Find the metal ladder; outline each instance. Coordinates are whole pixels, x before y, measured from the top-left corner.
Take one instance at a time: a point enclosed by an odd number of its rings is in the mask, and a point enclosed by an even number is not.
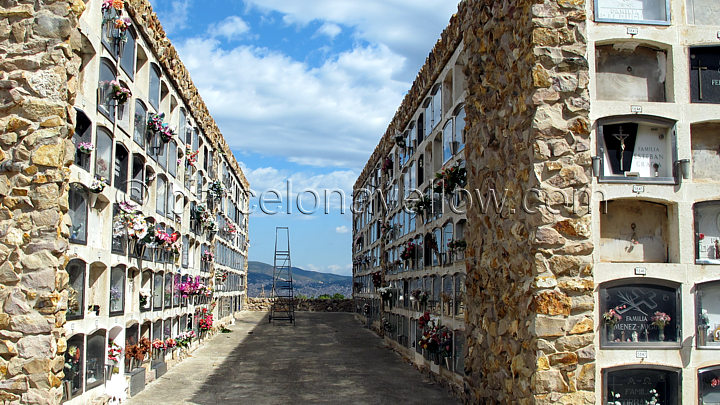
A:
[[[273,284],[271,296],[272,303],[269,318],[269,322],[276,320],[285,320],[295,324],[295,316],[294,295],[290,254],[289,227],[276,227],[276,233],[274,259],[273,280]]]

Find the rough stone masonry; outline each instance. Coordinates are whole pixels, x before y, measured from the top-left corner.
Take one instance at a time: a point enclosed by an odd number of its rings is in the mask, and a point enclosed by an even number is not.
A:
[[[0,302],[0,400],[27,403],[59,403],[62,395],[61,383],[66,345],[63,329],[67,304],[66,285],[69,277],[65,271],[68,229],[61,226],[63,215],[67,212],[68,166],[73,163],[74,149],[69,139],[74,127],[75,114],[73,109],[80,59],[74,52],[73,39],[77,34],[78,18],[86,8],[82,1],[55,1],[51,0],[23,1],[5,0],[0,2]]]
[[[584,0],[469,0],[460,8],[464,46],[468,54],[467,145],[468,189],[507,191],[505,209],[499,214],[490,209],[483,213],[476,203],[468,211],[467,314],[466,396],[472,403],[543,404],[557,403],[572,404],[594,403],[593,290],[589,213],[565,208],[562,199],[549,202],[556,214],[544,209],[527,211],[521,210],[523,195],[532,188],[550,192],[562,191],[571,196],[590,187],[590,154],[588,72]]]

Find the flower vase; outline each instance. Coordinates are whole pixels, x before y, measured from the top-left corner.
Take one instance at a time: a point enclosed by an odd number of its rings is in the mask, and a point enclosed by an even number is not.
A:
[[[707,335],[708,326],[706,325],[700,325],[699,327],[698,325],[697,341],[697,345],[700,346],[704,346],[706,345]]]
[[[121,103],[116,106],[117,115],[117,119],[121,121],[123,120],[126,103]]]
[[[658,337],[661,342],[665,341],[665,338],[664,327],[660,327]]]
[[[444,361],[446,369],[451,370],[450,359],[450,357],[446,356],[444,357]]]
[[[608,341],[612,341],[615,339],[614,332],[614,325],[612,324],[606,324],[606,340]]]
[[[92,192],[92,191],[88,193],[88,207],[93,208],[94,208],[96,202],[98,197],[98,193]]]

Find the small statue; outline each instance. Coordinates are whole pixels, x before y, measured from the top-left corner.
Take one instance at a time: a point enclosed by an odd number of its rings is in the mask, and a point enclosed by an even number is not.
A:
[[[715,259],[720,259],[720,238],[719,238],[714,241],[715,254]]]
[[[637,332],[638,331],[633,331],[631,336],[632,340],[632,342],[639,342],[639,336]]]

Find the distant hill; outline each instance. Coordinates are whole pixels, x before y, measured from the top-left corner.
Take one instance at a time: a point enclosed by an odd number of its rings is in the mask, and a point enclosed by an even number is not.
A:
[[[324,294],[332,295],[338,293],[350,298],[352,291],[352,277],[326,273],[304,270],[293,266],[292,271],[295,295],[318,296]],[[248,261],[248,293],[250,297],[256,297],[260,295],[263,288],[266,296],[270,297],[272,286],[273,266],[266,263],[255,261]]]

